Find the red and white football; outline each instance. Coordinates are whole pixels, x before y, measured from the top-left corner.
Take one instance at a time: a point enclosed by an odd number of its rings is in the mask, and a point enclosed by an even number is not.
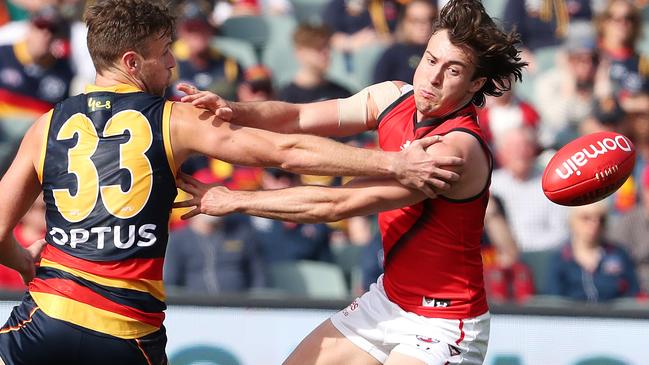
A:
[[[595,132],[575,139],[557,151],[545,168],[542,180],[542,188],[546,196],[555,203],[568,206],[585,205],[601,200],[615,192],[626,180],[632,172],[636,157],[636,151],[631,141],[623,135],[613,132]]]

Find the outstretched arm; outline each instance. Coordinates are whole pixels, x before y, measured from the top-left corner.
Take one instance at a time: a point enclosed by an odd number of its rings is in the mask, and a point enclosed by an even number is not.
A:
[[[15,226],[32,205],[40,192],[40,185],[37,174],[36,165],[41,144],[43,130],[47,115],[37,121],[26,134],[22,142],[19,150],[12,164],[0,182],[0,236],[0,263],[19,272],[26,284],[35,276],[35,268],[34,261],[38,259],[41,251],[46,244],[44,240],[37,241],[26,249],[19,245],[15,240],[12,233]]]
[[[220,186],[211,187],[185,175],[181,175],[178,186],[192,195],[193,199],[178,203],[174,207],[196,207],[182,218],[188,218],[201,213],[218,216],[236,212],[276,219],[300,222],[311,222],[334,221],[353,216],[366,215],[414,204],[427,198],[421,191],[405,187],[390,179],[356,179],[342,187],[303,186],[271,191],[232,191]],[[474,196],[484,190],[488,178],[489,170],[484,153],[476,140],[466,133],[453,133],[448,137],[452,144],[441,143],[431,146],[429,153],[442,153],[453,156],[465,157],[470,163],[470,167],[457,169],[461,179],[449,189],[446,196],[456,199],[463,199]]]
[[[180,100],[211,111],[218,117],[234,124],[282,133],[301,133],[332,137],[353,135],[376,128],[378,116],[384,110],[401,95],[400,89],[405,83],[397,81],[390,81],[368,86],[354,95],[347,98],[328,100],[303,104],[295,104],[278,101],[248,102],[236,102],[228,101],[209,91],[201,91],[188,84],[182,83],[177,86],[178,90],[188,94]]]
[[[193,195],[194,199],[184,202],[176,203],[176,208],[193,206],[197,207],[182,217],[186,219],[201,213],[210,215],[219,216],[237,212],[274,219],[304,223],[331,222],[354,216],[362,216],[414,204],[427,198],[421,191],[407,188],[390,179],[372,178],[358,178],[341,187],[301,186],[278,190],[258,191],[240,191],[230,190],[222,186],[208,186],[184,174],[177,184],[180,188]]]
[[[457,157],[440,154],[428,154],[423,150],[431,145],[441,141],[441,137],[432,137],[416,141],[408,148],[400,152],[387,152],[352,147],[327,139],[311,135],[281,134],[252,128],[236,126],[218,119],[211,113],[197,108],[185,103],[175,103],[172,110],[171,140],[175,159],[180,164],[190,153],[199,153],[236,164],[252,166],[277,167],[297,173],[337,176],[371,176],[397,178],[402,184],[422,190],[431,197],[437,196],[435,189],[443,190],[449,187],[448,183],[457,180],[458,174],[441,167],[462,165],[463,160]]]

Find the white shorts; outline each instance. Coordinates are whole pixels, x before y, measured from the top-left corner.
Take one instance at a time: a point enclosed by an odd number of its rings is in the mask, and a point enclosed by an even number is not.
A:
[[[486,354],[489,336],[490,314],[487,312],[477,317],[458,320],[425,317],[405,311],[386,297],[381,276],[376,283],[372,284],[369,291],[355,300],[346,308],[336,313],[330,318],[334,326],[347,338],[382,363],[386,361],[390,353],[394,351],[422,360],[428,365],[461,364],[479,365],[483,363]]]

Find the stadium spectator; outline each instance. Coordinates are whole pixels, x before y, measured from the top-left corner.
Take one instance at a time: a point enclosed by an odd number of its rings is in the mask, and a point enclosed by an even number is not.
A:
[[[480,109],[478,116],[479,121],[487,142],[491,145],[504,133],[514,128],[524,127],[528,127],[536,131],[540,123],[540,117],[534,106],[516,97],[513,90],[505,91],[501,97],[491,97],[487,98],[485,107]]]
[[[530,63],[530,72],[536,72],[536,66],[534,53],[542,48],[559,46],[567,34],[571,22],[580,20],[591,21],[593,14],[591,4],[592,0],[540,0],[534,1],[508,0],[504,10],[503,21],[508,27],[516,29],[521,35],[523,50],[523,59]]]
[[[294,52],[299,65],[298,71],[290,83],[281,89],[278,96],[279,100],[295,103],[304,103],[335,98],[343,98],[351,95],[350,91],[325,77],[330,64],[331,34],[327,27],[319,25],[300,24],[296,29],[293,35]]]
[[[641,55],[636,48],[636,43],[641,35],[642,25],[642,16],[638,8],[629,0],[609,0],[605,10],[597,19],[597,29],[601,51],[603,72],[608,75],[609,84],[599,93],[615,97],[626,112],[649,112],[649,59],[645,56]]]
[[[570,225],[570,236],[569,243],[559,249],[551,260],[548,268],[545,293],[582,301],[599,302],[625,297],[633,297],[639,295],[639,287],[633,262],[625,250],[610,243],[604,237],[604,233],[607,215],[607,206],[604,201],[584,206],[572,207],[569,215]]]
[[[272,73],[267,67],[260,65],[256,65],[245,70],[243,77],[237,88],[237,100],[242,101],[263,101],[272,100],[275,98],[275,94],[272,79]]]
[[[542,170],[536,165],[538,144],[535,131],[528,127],[521,127],[512,129],[502,134],[495,142],[495,153],[501,168],[494,171],[492,179],[491,192],[500,199],[518,247],[522,252],[546,250],[558,247],[568,237],[568,230],[566,224],[566,209],[549,201],[542,192],[541,185]]]
[[[206,294],[245,292],[251,289],[265,287],[266,283],[266,276],[264,261],[260,254],[258,245],[253,233],[249,228],[250,223],[247,217],[230,216],[225,218],[206,216],[198,216],[191,219],[188,226],[170,234],[164,269],[165,286],[169,289],[180,289],[186,292]]]
[[[174,87],[180,83],[189,83],[200,89],[209,90],[234,98],[236,94],[236,90],[243,77],[243,72],[241,67],[235,59],[223,55],[210,44],[215,33],[215,29],[210,23],[206,15],[206,3],[195,0],[190,0],[183,3],[179,6],[178,40],[174,45],[174,53],[177,58],[176,74],[177,82],[171,85],[167,92],[174,98],[178,100],[183,94]]]
[[[330,0],[324,12],[324,23],[333,31],[332,44],[333,48],[342,52],[352,52],[373,43],[391,41],[392,35],[396,28],[398,17],[399,5],[397,0]]]
[[[627,116],[617,101],[617,100],[610,96],[608,97],[597,98],[592,101],[591,113],[587,116],[577,125],[577,129],[573,131],[564,131],[563,141],[566,143],[579,136],[601,131],[615,131],[620,132],[625,126]]]
[[[302,260],[308,260],[330,262],[334,261],[330,245],[331,229],[324,223],[312,224],[301,224],[257,217],[251,218],[252,227],[256,234],[263,260],[269,264],[283,261]],[[300,181],[300,176],[278,169],[266,169],[263,174],[262,183],[262,188],[266,190],[276,190],[298,185]]]
[[[631,139],[636,149],[636,159],[633,172],[631,178],[617,191],[627,189],[629,193],[627,197],[634,200],[626,203],[628,204],[623,204],[624,207],[633,208],[634,204],[642,199],[642,195],[640,192],[643,182],[644,175],[649,159],[649,113],[635,113],[626,115],[623,127],[618,130]],[[618,209],[617,212],[624,212],[630,209]]]
[[[577,136],[580,122],[589,116],[592,112],[598,80],[602,77],[596,77],[599,63],[599,55],[597,47],[596,33],[592,23],[580,22],[571,25],[561,50],[561,55],[565,57],[565,62],[558,62],[551,68],[539,76],[534,85],[534,102],[540,113],[543,121],[540,125],[539,138],[541,145],[545,147],[560,147]]]
[[[214,9],[212,17],[217,25],[221,24],[231,17],[244,16],[256,16],[264,14],[273,16],[290,14],[292,10],[292,3],[288,0],[217,0]]]
[[[649,168],[645,168],[641,178],[639,181],[641,198],[640,203],[631,211],[621,215],[612,217],[613,221],[607,227],[607,237],[628,251],[635,264],[641,288],[644,293],[649,293]]]
[[[407,3],[402,10],[397,28],[396,38],[397,42],[387,48],[378,60],[374,70],[373,79],[374,83],[393,80],[397,80],[408,82],[413,78],[415,70],[426,48],[427,42],[431,35],[433,22],[436,15],[436,9],[431,0],[414,0]]]
[[[491,197],[485,216],[485,232],[482,250],[485,286],[487,297],[491,302],[504,302],[513,301],[519,303],[525,302],[535,293],[535,289],[531,271],[524,263],[519,260],[519,252],[501,205],[497,198]]]
[[[0,46],[0,172],[4,172],[17,148],[21,137],[33,122],[43,113],[51,109],[55,103],[68,96],[73,75],[66,48],[69,26],[55,7],[45,7],[32,15],[25,36],[16,43]]]
[[[69,25],[55,7],[45,7],[32,15],[26,36],[15,44],[0,46],[0,118],[4,120],[23,118],[32,122],[39,116],[53,107],[53,105],[68,96],[70,84],[73,74],[68,58],[68,54],[65,45],[65,40],[69,34]]]

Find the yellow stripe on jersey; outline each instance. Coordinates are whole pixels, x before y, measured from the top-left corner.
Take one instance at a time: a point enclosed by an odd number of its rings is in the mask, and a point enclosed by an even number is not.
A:
[[[53,113],[53,110],[50,110],[46,116],[46,120],[44,129],[43,133],[42,142],[37,172],[38,178],[42,185],[43,179],[43,171],[45,158],[46,154],[49,131],[50,126]]]
[[[69,322],[95,331],[112,335],[124,339],[135,339],[155,332],[160,329],[150,325],[125,316],[101,309],[67,298],[52,294],[39,292],[31,292],[31,296],[43,312],[47,315],[53,318]]]
[[[93,282],[102,285],[117,288],[121,288],[134,290],[151,294],[152,296],[161,301],[165,301],[165,292],[162,280],[147,280],[143,279],[135,280],[112,279],[96,275],[68,267],[46,259],[41,259],[41,267],[48,267],[63,271],[76,276]]]
[[[171,141],[171,125],[170,121],[172,108],[174,103],[167,100],[164,105],[162,123],[162,129],[164,146],[170,168],[175,178],[177,173],[175,161],[174,159]]]

